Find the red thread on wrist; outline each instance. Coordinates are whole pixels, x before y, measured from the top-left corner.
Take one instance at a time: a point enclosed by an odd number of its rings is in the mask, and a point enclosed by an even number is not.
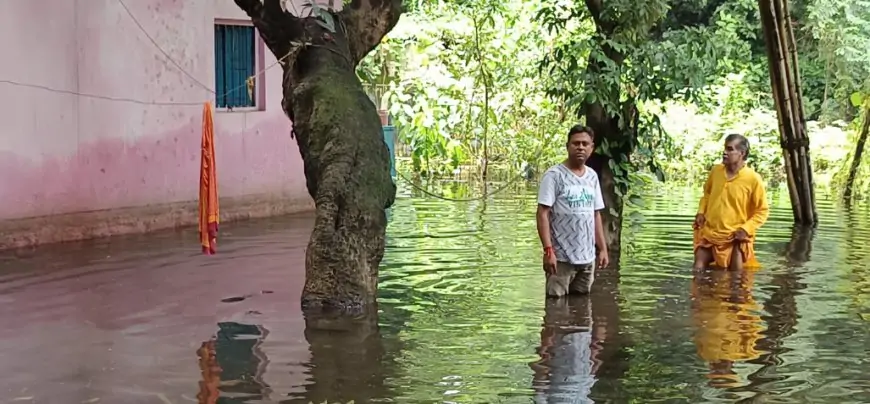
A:
[[[549,246],[545,247],[544,246],[544,251],[545,255],[550,256],[554,254],[554,252],[553,247]]]

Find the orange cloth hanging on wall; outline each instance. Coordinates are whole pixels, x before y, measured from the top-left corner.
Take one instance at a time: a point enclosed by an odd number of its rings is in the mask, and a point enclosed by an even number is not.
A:
[[[210,255],[216,253],[216,238],[218,230],[219,216],[219,208],[215,162],[214,139],[214,128],[211,104],[206,102],[203,109],[202,139],[199,208],[199,225],[200,237],[203,253]]]

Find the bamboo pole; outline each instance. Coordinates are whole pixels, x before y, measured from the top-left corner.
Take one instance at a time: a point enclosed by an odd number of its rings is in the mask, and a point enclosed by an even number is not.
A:
[[[801,93],[801,86],[796,47],[793,30],[788,10],[788,0],[758,0],[771,78],[771,86],[777,112],[781,143],[788,187],[795,222],[801,224],[816,224],[817,220],[808,137],[806,130],[806,122]]]
[[[800,211],[800,200],[794,176],[791,159],[786,147],[790,127],[789,122],[790,111],[782,90],[782,82],[781,78],[784,74],[782,67],[782,56],[779,47],[780,42],[777,30],[776,16],[770,0],[758,0],[761,24],[765,42],[773,98],[777,113],[780,138],[782,144],[787,183],[795,222],[801,222]]]
[[[773,16],[773,22],[776,28],[776,42],[775,49],[781,76],[779,78],[780,91],[784,96],[782,100],[785,108],[788,112],[785,121],[788,130],[783,133],[783,156],[791,162],[790,174],[794,180],[798,199],[797,203],[796,222],[801,223],[806,222],[805,189],[806,181],[802,174],[802,163],[797,148],[800,144],[798,140],[799,124],[796,120],[799,112],[795,98],[793,72],[790,67],[787,43],[787,28],[785,24],[786,17],[783,12],[782,2],[778,0],[770,0]]]
[[[786,124],[789,130],[784,133],[785,143],[782,147],[784,152],[791,163],[790,170],[796,188],[798,213],[796,219],[797,224],[807,221],[806,210],[806,194],[805,190],[806,182],[805,178],[802,174],[802,162],[796,147],[799,147],[798,134],[800,127],[797,117],[800,112],[797,106],[796,94],[794,90],[794,72],[790,67],[787,43],[788,32],[785,23],[787,18],[784,14],[781,0],[771,0],[774,17],[773,21],[776,25],[777,41],[776,49],[780,60],[780,91],[784,96],[783,101],[788,111]]]
[[[790,62],[790,85],[791,95],[796,113],[793,117],[797,131],[793,134],[797,144],[796,152],[797,158],[800,163],[798,175],[802,178],[803,194],[802,201],[804,224],[817,224],[817,215],[815,203],[814,185],[812,179],[812,168],[809,147],[809,138],[806,129],[806,120],[802,96],[799,63],[797,55],[797,48],[794,36],[793,26],[788,5],[788,0],[781,0],[781,20],[784,24],[786,45],[789,57],[786,62]]]

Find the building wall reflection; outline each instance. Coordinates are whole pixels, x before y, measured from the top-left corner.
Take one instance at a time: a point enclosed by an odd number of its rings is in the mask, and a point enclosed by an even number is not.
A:
[[[197,396],[198,402],[202,404],[223,403],[242,403],[251,400],[266,400],[269,396],[269,387],[262,379],[269,361],[261,347],[269,331],[259,325],[244,324],[233,322],[221,322],[215,338],[204,342],[197,351],[202,378]]]

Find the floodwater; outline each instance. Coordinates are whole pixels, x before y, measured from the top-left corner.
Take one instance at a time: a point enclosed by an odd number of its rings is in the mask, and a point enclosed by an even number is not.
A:
[[[217,257],[201,256],[193,230],[92,241],[0,256],[0,355],[0,403],[320,403],[324,402],[467,403],[627,403],[680,402],[870,403],[868,352],[870,348],[870,270],[867,265],[870,218],[866,210],[845,214],[820,197],[821,224],[814,234],[792,230],[786,194],[775,194],[771,218],[760,234],[757,250],[764,269],[756,273],[691,276],[691,223],[698,195],[689,190],[666,190],[650,197],[640,224],[628,230],[631,242],[619,269],[600,272],[591,297],[548,302],[544,299],[540,255],[533,217],[535,206],[533,189],[512,189],[485,202],[448,202],[412,194],[402,186],[390,216],[388,246],[381,270],[379,327],[361,325],[330,330],[308,327],[298,308],[304,275],[303,254],[312,219],[305,215],[224,225]]]

